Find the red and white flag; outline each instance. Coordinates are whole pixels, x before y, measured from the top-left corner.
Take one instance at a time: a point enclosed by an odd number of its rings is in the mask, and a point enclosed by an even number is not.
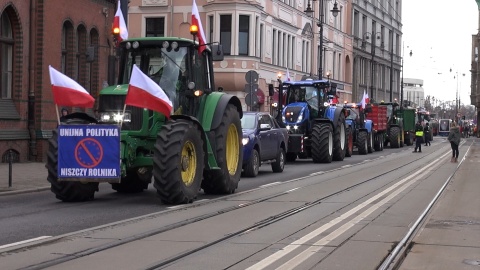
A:
[[[286,79],[287,81],[291,81],[290,74],[289,75],[289,70],[287,67],[286,75]]]
[[[128,39],[128,30],[126,24],[121,8],[120,0],[119,0],[117,10],[115,14],[113,26],[113,32],[118,35],[119,42],[123,40]],[[116,31],[120,31],[117,34]],[[120,30],[115,30],[118,29]]]
[[[365,108],[366,104],[370,103],[369,102],[369,99],[368,94],[365,89],[364,92],[363,97],[361,102],[362,108],[363,109]]]
[[[203,51],[206,47],[204,44],[206,44],[206,39],[201,20],[197,5],[195,0],[193,0],[192,11],[192,25],[196,25],[198,28],[198,33],[199,45],[200,45],[198,50],[201,54]]]
[[[168,118],[170,117],[172,109],[172,102],[165,93],[160,86],[147,76],[135,65],[134,66],[128,87],[128,91],[125,102],[126,105],[130,105],[142,108],[145,108],[159,112],[163,114]]]
[[[51,80],[54,102],[55,104],[65,106],[91,108],[93,107],[95,100],[82,86],[72,79],[50,66],[49,65],[50,82]]]

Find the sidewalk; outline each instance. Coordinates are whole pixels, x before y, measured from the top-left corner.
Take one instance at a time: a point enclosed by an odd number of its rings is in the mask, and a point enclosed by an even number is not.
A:
[[[8,163],[0,163],[0,195],[10,195],[15,194],[35,191],[46,190],[50,188],[50,184],[47,180],[47,170],[44,163],[32,162],[26,163],[12,163],[11,183],[11,187],[9,187],[9,176],[10,176]]]
[[[458,170],[433,208],[418,235],[413,239],[414,245],[399,269],[403,270],[422,269],[448,270],[453,269],[480,269],[480,198],[479,194],[480,188],[480,180],[478,176],[480,161],[480,140],[476,138],[467,138],[465,143],[460,149],[461,158],[466,154],[465,158],[460,164]],[[465,151],[472,145],[468,153]]]

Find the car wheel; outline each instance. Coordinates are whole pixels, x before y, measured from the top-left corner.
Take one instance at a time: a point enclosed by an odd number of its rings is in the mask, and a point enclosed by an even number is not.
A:
[[[247,177],[256,177],[258,174],[260,163],[260,157],[258,152],[255,148],[254,150],[253,148],[251,157],[249,161],[246,165],[245,167],[244,174]]]

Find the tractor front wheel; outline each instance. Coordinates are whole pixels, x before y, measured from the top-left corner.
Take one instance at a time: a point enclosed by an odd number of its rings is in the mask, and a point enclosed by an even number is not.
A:
[[[330,124],[322,123],[315,123],[312,129],[312,158],[314,163],[331,163],[333,156],[333,146],[334,142],[333,137],[333,132],[332,128]]]
[[[167,204],[179,204],[192,203],[197,197],[203,177],[203,172],[205,164],[203,144],[200,131],[192,122],[181,120],[171,120],[164,125],[158,133],[154,149],[153,169],[154,185],[162,201]]]
[[[220,172],[212,172],[209,178],[204,180],[202,183],[202,187],[207,194],[232,194],[238,186],[242,168],[243,152],[241,140],[242,140],[242,132],[239,112],[235,106],[231,104],[228,104],[223,114],[222,118],[218,127],[213,130],[215,138],[215,141],[211,144],[215,144],[216,155],[215,155],[218,167],[220,167]]]
[[[94,194],[98,189],[99,183],[97,182],[62,181],[58,181],[58,129],[54,129],[52,135],[52,136],[49,140],[49,146],[47,154],[47,162],[46,167],[48,170],[48,174],[47,179],[51,184],[51,191],[55,194],[57,199],[66,202],[71,202],[86,201],[94,199]]]

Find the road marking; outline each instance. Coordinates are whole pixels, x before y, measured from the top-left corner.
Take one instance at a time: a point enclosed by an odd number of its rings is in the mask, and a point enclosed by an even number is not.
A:
[[[268,184],[262,185],[259,187],[263,187],[261,188],[266,187],[267,187],[279,184],[282,182],[273,182]]]
[[[317,172],[309,174],[309,176],[313,176],[320,175],[326,173],[324,171],[321,171]]]
[[[39,237],[22,241],[9,244],[1,246],[0,245],[0,249],[2,249],[6,248],[23,244],[31,242],[48,238],[52,237],[50,236],[41,236]]]
[[[350,165],[344,165],[340,167],[342,168],[348,168],[354,166],[352,165],[348,164]]]
[[[425,167],[425,170],[420,170],[410,175],[391,186],[380,193],[374,196],[343,214],[288,245],[271,255],[246,269],[253,270],[263,269],[274,263],[332,227],[349,218],[365,207],[382,197],[391,192],[391,194],[355,216],[351,220],[321,239],[299,254],[276,269],[292,269],[313,255],[319,250],[363,219],[385,204],[422,177],[430,173],[427,169],[431,167],[438,166],[438,162],[450,153],[448,152],[435,160]]]

